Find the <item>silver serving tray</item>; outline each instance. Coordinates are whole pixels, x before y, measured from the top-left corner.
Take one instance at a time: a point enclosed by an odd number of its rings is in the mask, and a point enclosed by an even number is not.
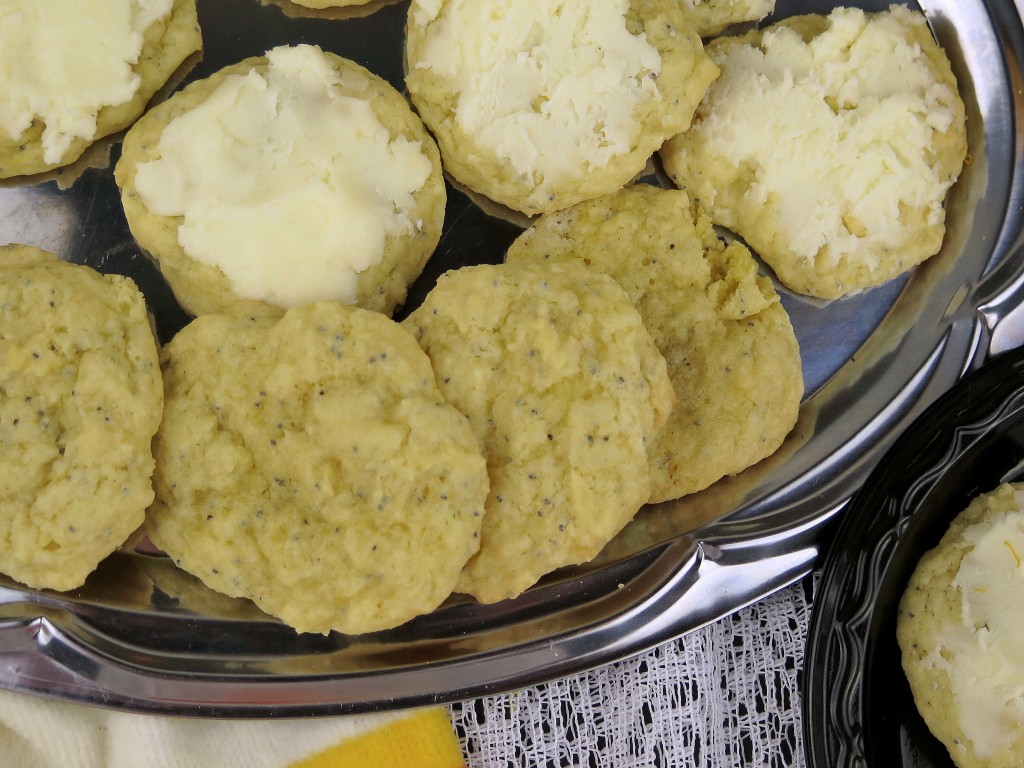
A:
[[[948,233],[942,252],[908,276],[860,295],[823,305],[783,293],[801,346],[807,388],[799,422],[780,452],[755,467],[683,500],[646,507],[592,564],[555,573],[518,599],[485,607],[455,597],[440,609],[394,630],[365,636],[299,635],[246,602],[216,595],[157,555],[135,549],[110,556],[82,589],[65,594],[32,590],[0,580],[0,686],[92,704],[191,716],[287,716],[371,711],[458,700],[557,678],[642,651],[708,623],[795,580],[812,567],[836,517],[887,447],[912,419],[967,372],[1024,340],[1024,312],[1014,312],[1024,296],[1022,137],[1017,126],[1024,112],[1024,36],[1018,7],[1008,0],[928,0],[920,4],[953,63],[968,110],[970,161],[948,199]],[[132,276],[145,294],[164,342],[187,321],[160,276],[128,234],[109,167],[101,152],[93,167],[48,180],[35,179],[0,185],[0,241],[41,245],[72,261]],[[282,0],[198,0],[207,50],[182,83],[282,43],[312,42],[361,63],[402,88],[402,39],[407,3],[376,3],[370,15],[303,12]],[[442,271],[468,263],[499,262],[520,226],[489,214],[451,187],[444,234],[437,253],[411,293],[409,305],[419,302]],[[828,12],[835,3],[779,0],[775,19],[801,12]],[[867,10],[883,10],[889,2],[853,2]],[[119,149],[116,139],[109,147],[113,161]]]

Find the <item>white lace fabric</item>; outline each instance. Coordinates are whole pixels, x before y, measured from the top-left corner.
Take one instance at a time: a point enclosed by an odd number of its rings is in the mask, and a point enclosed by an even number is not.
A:
[[[801,735],[799,678],[810,615],[810,579],[785,589],[727,617],[648,652],[587,673],[506,694],[455,704],[450,710],[469,768],[543,767],[582,766],[589,768],[665,768],[679,766],[698,768],[803,768],[805,764]]]

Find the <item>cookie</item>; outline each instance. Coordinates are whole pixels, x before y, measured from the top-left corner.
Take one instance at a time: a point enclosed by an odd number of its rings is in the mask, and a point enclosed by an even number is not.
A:
[[[398,3],[401,0],[301,0],[260,0],[262,5],[277,7],[288,19],[316,19],[336,21],[365,18],[388,6]]]
[[[155,259],[182,306],[194,315],[222,311],[238,300],[257,300],[285,308],[316,300],[335,300],[390,314],[405,297],[409,284],[418,276],[439,240],[446,198],[437,148],[402,96],[385,81],[352,62],[311,46],[277,47],[264,57],[248,59],[191,85],[145,115],[128,133],[115,173],[128,223],[138,243]]]
[[[444,397],[469,418],[487,460],[490,482],[479,551],[467,564],[457,589],[487,603],[516,596],[553,569],[591,560],[651,496],[646,445],[671,411],[673,397],[663,361],[626,294],[611,278],[576,265],[505,264],[468,267],[444,274],[422,304],[404,321],[431,359]]]
[[[319,10],[331,8],[338,8],[365,5],[376,0],[291,0],[296,4],[307,8]]]
[[[578,263],[611,276],[626,290],[665,360],[677,401],[671,417],[648,446],[653,486],[651,501],[663,501],[701,490],[725,475],[735,474],[775,452],[796,422],[804,387],[798,343],[786,312],[768,278],[758,275],[756,263],[742,243],[725,244],[714,233],[710,219],[681,192],[641,184],[539,219],[510,246],[507,256],[508,263]]]
[[[678,0],[686,20],[702,38],[717,35],[733,24],[761,20],[774,10],[775,0]]]
[[[44,3],[19,0],[0,10],[0,79],[5,84],[0,91],[0,179],[39,173],[68,165],[78,159],[93,142],[128,127],[143,111],[152,98],[189,56],[203,47],[194,0],[103,0],[50,0]]]
[[[549,7],[512,0],[446,0],[438,2],[413,1],[409,11],[406,48],[406,85],[415,107],[438,140],[446,171],[461,184],[509,208],[531,215],[560,209],[619,188],[642,171],[655,149],[689,125],[695,109],[718,70],[705,56],[699,37],[686,25],[676,0],[572,0]]]
[[[717,38],[706,50],[722,71],[700,106],[691,129],[668,142],[660,153],[670,177],[711,213],[714,222],[739,234],[772,268],[785,285],[801,294],[832,299],[887,282],[939,252],[945,232],[945,195],[961,171],[966,152],[965,112],[948,59],[931,35],[923,15],[895,5],[887,12],[868,14],[854,8],[839,8],[827,16],[805,14],[739,37]]]
[[[0,501],[0,571],[31,587],[67,590],[81,586],[100,561],[120,546],[143,523],[144,511],[153,498],[151,479],[154,462],[149,444],[161,418],[162,394],[156,344],[141,293],[127,277],[102,275],[89,268],[61,261],[55,256],[31,246],[0,246]]]
[[[1021,651],[1022,624],[1020,598],[1024,590],[1024,484],[1004,484],[975,498],[954,520],[936,547],[921,557],[901,599],[897,619],[897,637],[902,653],[902,662],[916,705],[929,729],[945,745],[958,768],[1001,768],[1024,765],[1024,696],[1024,656]]]
[[[154,442],[156,497],[145,526],[152,541],[186,570],[220,593],[248,599],[301,632],[365,633],[393,627],[435,608],[451,593],[464,563],[478,548],[482,508],[488,491],[487,468],[466,418],[441,399],[429,361],[410,334],[379,313],[334,302],[315,302],[285,311],[254,302],[237,304],[228,313],[204,315],[187,325],[163,350],[166,416]]]

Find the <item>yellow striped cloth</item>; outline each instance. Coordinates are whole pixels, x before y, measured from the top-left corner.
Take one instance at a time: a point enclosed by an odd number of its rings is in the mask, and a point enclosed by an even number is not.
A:
[[[463,756],[454,734],[447,710],[440,708],[431,708],[371,729],[360,735],[341,741],[314,755],[292,764],[291,768],[376,768],[412,766],[427,768],[464,768]]]
[[[465,761],[446,709],[439,707],[377,715],[279,720],[218,720],[160,717],[83,706],[0,690],[0,764],[6,768],[255,768],[464,768]]]

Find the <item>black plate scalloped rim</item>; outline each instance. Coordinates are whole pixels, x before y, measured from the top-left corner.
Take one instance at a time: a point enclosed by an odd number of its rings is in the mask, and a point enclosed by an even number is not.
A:
[[[917,712],[901,663],[895,631],[897,604],[918,559],[937,543],[953,518],[975,496],[1021,476],[1024,459],[1024,348],[1000,356],[967,376],[922,413],[886,453],[842,515],[823,563],[807,641],[803,689],[803,737],[809,768],[953,768],[953,764],[943,745],[931,735]]]

